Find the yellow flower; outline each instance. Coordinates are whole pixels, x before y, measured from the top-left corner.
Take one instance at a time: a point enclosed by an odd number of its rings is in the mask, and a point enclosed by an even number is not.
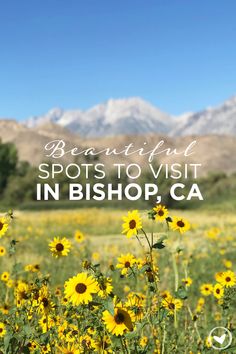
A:
[[[41,326],[42,330],[43,333],[49,332],[47,331],[54,326],[55,326],[55,322],[53,318],[52,317],[48,315],[44,315],[39,321],[39,325]]]
[[[78,230],[75,232],[74,239],[79,243],[83,242],[85,237],[84,238],[84,234],[80,231]]]
[[[212,346],[212,337],[208,336],[205,341],[205,344],[207,348],[211,348]]]
[[[7,282],[8,281],[10,276],[9,272],[3,272],[1,275],[1,280],[5,282]]]
[[[0,338],[4,337],[6,333],[5,324],[2,322],[0,322]]]
[[[179,299],[175,299],[175,298],[171,296],[172,297],[168,297],[162,300],[162,303],[163,307],[167,309],[169,313],[169,314],[173,315],[174,313],[182,308],[183,304],[183,302]]]
[[[201,299],[200,297],[197,303],[196,312],[199,313],[201,312],[205,303],[205,299],[201,297]]]
[[[236,277],[234,272],[230,270],[227,271],[219,274],[221,275],[218,276],[218,282],[222,284],[223,286],[228,287],[233,287],[236,283]]]
[[[80,337],[80,345],[85,353],[87,352],[91,352],[92,351],[93,353],[95,348],[96,350],[96,343],[92,338],[92,337],[87,334],[86,334]]]
[[[61,347],[58,347],[59,350],[60,348],[61,353],[64,354],[80,354],[81,352],[79,348],[74,344],[67,344],[66,348],[65,346]]]
[[[232,268],[233,265],[231,261],[229,260],[224,259],[223,262],[224,266],[227,268]]]
[[[0,256],[4,256],[6,253],[6,249],[2,246],[0,246]]]
[[[110,294],[112,293],[113,287],[111,284],[112,283],[112,279],[110,278],[105,278],[101,280],[98,285],[99,287],[98,295],[103,298],[105,298]]]
[[[218,284],[215,284],[213,291],[214,296],[218,299],[221,299],[224,295],[224,288],[221,284],[217,283]]]
[[[55,307],[55,304],[51,301],[49,291],[46,285],[44,285],[40,290],[38,295],[38,299],[36,300],[35,305],[36,306],[38,307],[39,312],[43,312],[43,313],[47,314],[52,311]]]
[[[4,304],[0,309],[0,311],[4,314],[8,314],[9,312],[10,306],[8,304]]]
[[[166,220],[164,219],[166,219],[168,215],[168,211],[166,207],[162,205],[155,205],[157,206],[152,209],[155,211],[155,221],[159,221],[161,222]]]
[[[65,295],[68,300],[72,302],[72,304],[76,306],[83,303],[87,304],[92,301],[92,294],[97,293],[99,290],[97,281],[95,280],[93,276],[88,276],[88,274],[86,273],[78,273],[77,275],[71,278],[67,281],[65,283]]]
[[[140,339],[139,343],[142,348],[146,347],[146,346],[148,342],[148,337],[144,336],[143,335]]]
[[[125,309],[121,307],[116,307],[114,310],[114,314],[112,314],[108,311],[106,309],[103,313],[103,318],[102,318],[105,323],[107,330],[114,335],[118,336],[122,335],[128,331],[133,331],[133,327],[132,320],[130,313]]]
[[[220,234],[221,230],[219,228],[215,227],[214,227],[210,229],[206,232],[207,237],[210,239],[216,240]]]
[[[56,237],[49,243],[50,251],[53,253],[51,254],[57,258],[61,256],[67,256],[70,251],[71,246],[71,242],[66,238],[65,237],[61,239],[58,237]]]
[[[136,259],[135,258],[132,254],[129,253],[124,255],[123,254],[119,257],[118,258],[118,262],[119,262],[116,266],[116,268],[121,269],[122,269],[121,272],[122,275],[126,275],[131,267],[136,263]]]
[[[100,257],[100,254],[97,252],[93,252],[91,256],[93,261],[96,261],[94,262],[99,261]]]
[[[134,319],[135,321],[139,321],[143,318],[144,314],[144,310],[145,298],[141,293],[130,293],[126,302],[125,303],[125,307],[130,310],[133,314]]]
[[[0,220],[0,238],[7,232],[9,225],[6,218],[5,217],[1,217]]]
[[[122,233],[127,235],[126,236],[129,238],[133,236],[138,234],[138,230],[142,229],[142,223],[138,210],[128,211],[128,216],[123,217],[123,222],[124,220],[123,226],[122,224],[123,229]]]
[[[208,284],[205,284],[201,285],[200,290],[202,294],[202,295],[207,296],[211,295],[213,291],[213,287],[212,284],[206,283]]]
[[[174,216],[171,223],[170,224],[171,229],[175,231],[179,231],[182,234],[189,230],[190,228],[190,223],[185,219],[178,217]]]
[[[40,265],[38,264],[28,264],[24,267],[25,271],[29,272],[33,272],[34,273],[39,271],[40,269]]]
[[[40,354],[50,354],[51,352],[51,348],[49,344],[46,345],[45,344],[42,348],[41,346],[41,350]]]
[[[183,278],[182,281],[185,285],[187,287],[191,286],[192,282],[192,279],[189,277],[185,278]]]
[[[168,300],[166,299],[171,299],[172,297],[171,293],[167,290],[161,292],[161,296],[162,298]]]
[[[15,290],[15,295],[16,303],[17,307],[21,307],[29,297],[29,285],[24,282],[20,281],[17,286]]]
[[[34,354],[35,350],[39,349],[39,345],[34,341],[30,342],[28,342],[27,345],[27,347],[32,354],[33,352]]]
[[[110,348],[112,343],[110,339],[107,335],[102,336],[104,337],[99,338],[96,342],[96,348],[98,352],[98,353],[103,354],[110,354],[114,353],[112,349]]]

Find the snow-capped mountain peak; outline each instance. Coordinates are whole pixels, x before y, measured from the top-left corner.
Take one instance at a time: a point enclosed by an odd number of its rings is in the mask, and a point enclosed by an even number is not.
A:
[[[77,109],[71,110],[64,110],[60,108],[52,108],[49,112],[42,116],[34,117],[29,118],[25,123],[28,127],[36,127],[48,123],[55,123],[84,137],[115,136],[113,135],[134,134],[157,133],[174,136],[217,134],[236,135],[236,95],[217,107],[209,107],[202,111],[195,113],[188,112],[178,117],[174,117],[160,111],[157,107],[138,97],[115,99],[109,99],[107,102],[99,104],[85,111]]]
[[[26,124],[31,127],[37,126],[49,122],[56,123],[85,137],[92,136],[98,136],[124,134],[137,134],[150,132],[167,133],[171,126],[172,118],[168,115],[162,112],[154,106],[139,97],[131,97],[133,98],[115,99],[111,99],[104,103],[96,105],[86,111],[76,110],[63,110],[59,108],[55,108],[51,110],[43,116],[37,117],[33,117],[26,121]]]

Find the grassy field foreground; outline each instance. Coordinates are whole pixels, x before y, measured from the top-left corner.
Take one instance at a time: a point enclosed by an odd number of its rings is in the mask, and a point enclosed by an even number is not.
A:
[[[91,208],[69,211],[15,212],[12,219],[9,215],[1,219],[0,260],[1,264],[0,305],[1,309],[0,322],[0,350],[4,353],[154,353],[212,353],[212,338],[207,337],[211,329],[219,326],[228,327],[235,338],[236,317],[234,309],[236,304],[235,252],[236,240],[236,214],[219,211],[168,211],[164,210],[133,212]],[[235,339],[225,353],[236,353]]]

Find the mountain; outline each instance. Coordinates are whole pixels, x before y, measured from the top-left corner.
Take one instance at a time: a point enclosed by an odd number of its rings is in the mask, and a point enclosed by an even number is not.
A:
[[[230,99],[226,101],[218,107],[214,108],[209,108],[200,112],[196,113],[190,113],[182,116],[177,119],[177,123],[175,127],[170,131],[170,135],[175,136],[199,135],[216,134],[232,135],[236,135],[236,95]]]
[[[0,139],[3,142],[11,142],[16,145],[19,155],[20,160],[25,160],[37,167],[41,161],[48,160],[44,147],[50,140],[63,139],[66,145],[66,151],[76,147],[81,151],[92,146],[98,151],[108,148],[116,148],[118,152],[133,142],[134,147],[138,148],[146,146],[147,151],[153,149],[159,141],[164,140],[164,148],[176,149],[183,152],[192,140],[197,140],[193,155],[187,158],[181,155],[173,155],[167,156],[164,154],[159,155],[157,160],[159,164],[188,163],[201,163],[202,165],[199,171],[199,175],[204,175],[211,171],[222,171],[229,173],[236,171],[236,154],[234,154],[236,143],[236,137],[232,136],[221,136],[215,135],[201,136],[171,137],[158,134],[120,135],[113,137],[89,138],[83,139],[64,128],[54,123],[48,122],[35,128],[28,128],[17,122],[12,120],[0,120]],[[147,156],[141,156],[137,154],[127,156],[122,155],[114,156],[107,156],[101,155],[98,162],[105,163],[108,169],[115,163],[127,164],[132,163],[137,163],[144,168],[147,163]],[[70,154],[66,154],[64,159],[54,160],[53,163],[68,163],[77,161]],[[87,162],[82,160],[80,156],[80,162]]]
[[[212,134],[236,135],[236,96],[215,108],[208,108],[200,112],[194,113],[187,113],[178,117],[174,117],[168,114],[162,112],[157,108],[142,99],[137,97],[124,99],[111,99],[104,103],[97,105],[86,111],[76,110],[63,110],[59,108],[54,108],[44,115],[29,118],[25,123],[28,127],[36,127],[50,123],[54,123],[71,131],[78,134],[82,137],[87,138],[93,137],[114,136],[125,134],[137,134],[156,133],[174,136],[201,135]]]
[[[157,108],[140,98],[133,97],[135,98],[121,99],[110,99],[105,103],[97,105],[88,110],[83,112],[79,110],[71,110],[63,111],[62,109],[58,108],[53,109],[43,116],[36,117],[32,117],[25,122],[28,127],[33,127],[50,122],[52,122],[64,127],[71,131],[78,133],[81,137],[88,137],[111,136],[123,134],[142,134],[151,132],[164,133],[168,133],[170,130],[173,123],[172,121],[172,117],[167,114],[162,112]]]

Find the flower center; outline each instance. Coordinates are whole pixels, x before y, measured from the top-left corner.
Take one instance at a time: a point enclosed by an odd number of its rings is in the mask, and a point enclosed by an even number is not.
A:
[[[173,303],[171,303],[168,305],[169,309],[174,310],[175,308],[175,304]]]
[[[64,249],[64,245],[62,243],[58,243],[56,246],[56,250],[59,252],[63,251]]]
[[[0,327],[0,333],[4,332],[3,331],[2,327],[1,329]]]
[[[230,277],[226,277],[225,281],[226,279],[226,282],[230,282],[231,280],[231,278]]]
[[[82,283],[78,283],[75,288],[76,292],[80,294],[86,293],[85,292],[87,288],[87,286],[86,285]]]
[[[163,210],[159,210],[158,213],[159,216],[163,216],[164,214]]]
[[[128,261],[126,261],[124,265],[125,265],[125,268],[129,268],[130,266],[130,262]]]
[[[136,221],[135,220],[131,220],[129,223],[129,225],[130,229],[134,229],[136,226]]]
[[[4,225],[1,221],[0,224],[0,231],[1,231]]]
[[[178,220],[180,221],[177,221],[177,226],[182,228],[183,227],[185,226],[184,222],[182,220]]]
[[[123,314],[118,312],[115,316],[114,319],[117,324],[121,324],[124,323],[125,317]]]
[[[47,307],[49,304],[49,302],[47,298],[43,298],[42,301],[44,307]]]
[[[220,289],[216,289],[216,293],[219,294],[220,294]]]

